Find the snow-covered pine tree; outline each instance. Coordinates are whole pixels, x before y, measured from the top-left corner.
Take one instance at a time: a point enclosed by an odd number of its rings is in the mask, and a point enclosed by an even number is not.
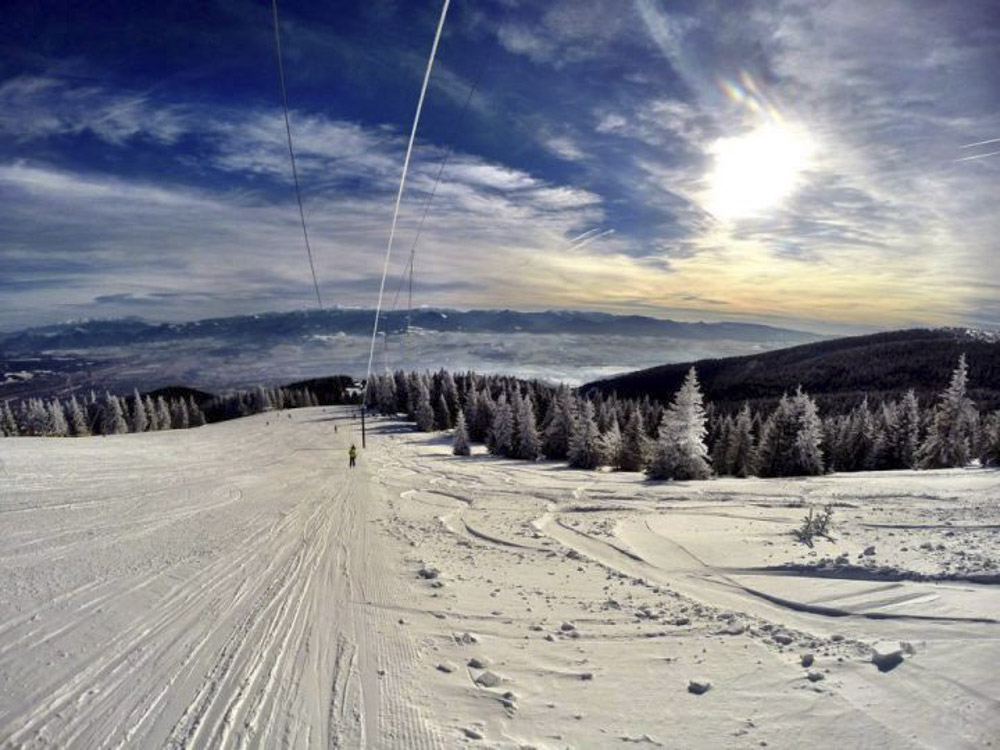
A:
[[[12,437],[20,435],[20,431],[16,417],[8,401],[0,402],[0,429],[2,429],[2,435],[6,437]]]
[[[69,430],[62,404],[58,399],[52,399],[47,406],[48,415],[47,434],[56,437],[67,437],[69,434]]]
[[[511,457],[520,457],[520,420],[523,401],[518,383],[514,383],[511,388],[509,383],[506,389],[513,419],[513,427],[511,453]]]
[[[790,398],[785,394],[781,398],[775,410],[769,415],[761,429],[760,438],[758,442],[754,462],[757,474],[762,477],[777,477],[794,475],[790,459],[799,429]]]
[[[534,407],[531,396],[529,395],[519,400],[518,409],[515,420],[518,432],[516,444],[518,458],[530,461],[536,461],[541,454],[541,443],[537,428]]]
[[[609,417],[608,428],[600,437],[600,448],[602,456],[601,463],[612,466],[616,469],[620,469],[622,464],[623,441],[621,431],[616,414],[612,411]]]
[[[254,388],[251,398],[251,411],[254,413],[261,413],[267,410],[270,406],[269,400],[267,396],[267,390],[260,384]]]
[[[491,454],[502,456],[510,456],[513,448],[514,428],[513,410],[502,393],[494,410],[492,421],[488,435],[487,444]]]
[[[622,440],[622,449],[619,468],[624,471],[644,471],[650,457],[650,442],[646,432],[641,409],[634,405],[632,405]]]
[[[774,412],[769,417],[762,428],[754,462],[759,477],[805,476],[820,474],[824,471],[822,447],[823,437],[823,425],[818,416],[815,402],[799,388],[794,397],[783,396]]]
[[[171,420],[173,429],[188,429],[190,426],[190,417],[186,402],[182,397],[171,401]],[[264,403],[270,403],[269,400]]]
[[[169,409],[164,398],[160,395],[156,400],[156,421],[158,430],[167,430],[171,429],[171,419]]]
[[[137,433],[146,432],[149,428],[149,419],[141,397],[137,389],[134,389],[131,419],[131,431]]]
[[[721,476],[733,474],[728,458],[728,451],[730,446],[731,436],[734,426],[734,421],[731,415],[725,415],[717,418],[714,438],[712,442],[711,459],[711,464],[717,474]]]
[[[979,455],[981,463],[985,466],[993,466],[1000,465],[1000,409],[991,414],[983,421]]]
[[[481,441],[483,438],[475,433],[478,417],[479,398],[477,392],[473,391],[466,395],[465,402],[462,412],[463,418],[470,441],[473,440]]]
[[[419,430],[426,432],[434,431],[434,424],[435,414],[430,402],[430,396],[427,384],[423,377],[417,376],[417,382],[416,389],[412,399],[414,406],[414,420]]]
[[[818,475],[823,473],[824,467],[821,445],[823,439],[822,426],[816,405],[812,398],[803,392],[800,385],[792,402],[798,424],[798,431],[795,439],[794,468],[795,475]]]
[[[459,411],[454,431],[452,453],[457,456],[469,456],[471,452],[469,443],[469,439],[464,412]]]
[[[935,409],[928,434],[919,451],[919,466],[925,469],[959,467],[966,465],[971,458],[971,440],[974,426],[978,416],[973,403],[967,396],[968,371],[965,355],[961,354],[958,365],[952,375],[949,386],[942,392],[939,404]]]
[[[659,436],[646,474],[652,479],[672,479],[683,480],[708,478],[712,474],[705,439],[707,430],[703,400],[695,369],[692,367],[670,406],[662,418]]]
[[[882,438],[875,468],[889,470],[914,468],[919,440],[920,412],[915,395],[911,389],[904,395],[903,399],[883,404],[881,415],[881,428]]]
[[[406,390],[407,396],[407,416],[410,421],[417,421],[417,407],[420,400],[420,395],[421,385],[427,391],[426,385],[420,375],[416,371],[411,371],[407,378],[407,386]],[[429,392],[427,392],[427,401],[429,406]]]
[[[451,418],[449,408],[443,392],[439,394],[434,407],[434,427],[438,430],[446,430],[451,428]]]
[[[148,422],[148,431],[154,431],[159,429],[158,423],[156,417],[156,407],[151,397],[148,395],[143,398],[143,403]]]
[[[609,401],[602,395],[598,395],[595,405],[595,420],[599,431],[602,435],[610,428],[610,424],[613,413]]]
[[[744,403],[729,434],[726,459],[727,466],[732,476],[743,478],[754,475],[754,452],[753,419],[748,405]]]
[[[470,426],[472,439],[478,442],[488,442],[491,428],[496,410],[496,405],[493,399],[488,386],[485,385],[477,394],[476,420],[474,429]]]
[[[594,404],[588,399],[582,399],[575,410],[577,414],[570,436],[567,457],[570,466],[575,468],[588,469],[594,469],[600,467],[602,456],[600,434],[596,424]]]
[[[406,373],[402,370],[398,370],[393,374],[394,386],[393,390],[396,398],[396,404],[392,414],[408,412],[408,383]]]
[[[847,436],[847,443],[841,453],[841,463],[837,468],[842,471],[861,471],[873,469],[876,462],[879,439],[876,421],[870,410],[867,395],[860,404],[854,409],[850,416],[849,429]]]
[[[204,414],[201,409],[195,401],[193,396],[189,396],[188,405],[189,423],[190,427],[196,427],[206,425],[206,420]]]
[[[454,378],[450,371],[444,371],[441,380],[441,393],[444,398],[448,411],[448,421],[449,427],[455,424],[461,407],[458,388]]]
[[[376,400],[379,411],[385,415],[395,415],[397,407],[397,396],[395,390],[395,378],[389,374],[385,374],[379,378],[376,390]]]
[[[124,417],[124,410],[120,401],[116,396],[106,393],[103,418],[102,423],[102,433],[106,435],[124,434],[128,432],[128,426]]]
[[[76,437],[83,437],[91,435],[86,415],[75,395],[72,395],[67,406],[67,418],[71,434]]]
[[[570,444],[574,430],[575,414],[571,395],[567,386],[561,384],[557,393],[551,403],[549,412],[546,417],[544,429],[543,452],[547,458],[555,460],[567,458]]]
[[[44,435],[47,428],[48,418],[48,414],[44,405],[40,399],[29,399],[26,406],[22,406],[21,415],[19,422],[21,429],[21,434],[29,436],[40,436]]]

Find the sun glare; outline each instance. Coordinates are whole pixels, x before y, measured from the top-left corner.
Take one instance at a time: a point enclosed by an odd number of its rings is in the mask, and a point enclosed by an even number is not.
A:
[[[768,124],[741,136],[718,139],[710,149],[714,159],[714,166],[710,175],[705,203],[708,210],[719,219],[730,220],[757,216],[779,205],[793,193],[802,181],[802,174],[809,166],[813,145],[807,134],[800,128],[784,124]]]

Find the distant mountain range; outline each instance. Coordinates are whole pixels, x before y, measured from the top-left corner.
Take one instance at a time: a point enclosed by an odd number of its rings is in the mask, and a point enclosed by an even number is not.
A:
[[[924,403],[931,401],[947,384],[961,354],[967,355],[970,393],[981,409],[1000,409],[1000,336],[995,333],[958,329],[914,329],[821,341],[752,355],[662,365],[588,383],[582,389],[633,397],[646,395],[664,402],[671,400],[691,366],[695,366],[707,400],[731,407],[745,400],[769,402],[801,386],[824,407],[833,408],[852,406],[867,394],[877,397],[896,397],[912,387]]]
[[[231,345],[246,343],[257,345],[278,339],[286,341],[332,335],[371,336],[374,310],[336,308],[323,311],[299,311],[238,316],[181,323],[152,323],[136,318],[71,322],[0,334],[0,354],[24,354],[58,350],[76,350],[212,338],[222,340]],[[410,326],[422,331],[501,334],[505,333],[642,336],[701,341],[722,340],[777,345],[792,345],[824,338],[813,333],[748,323],[728,322],[712,323],[671,321],[642,316],[570,311],[520,312],[508,310],[481,310],[463,311],[421,308],[412,312]],[[405,331],[407,314],[404,310],[383,314],[380,329],[392,335]]]

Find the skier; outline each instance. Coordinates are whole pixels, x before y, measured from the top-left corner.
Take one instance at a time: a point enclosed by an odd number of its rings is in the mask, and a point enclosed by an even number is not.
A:
[[[349,468],[354,468],[356,463],[356,456],[357,452],[354,444],[351,444],[349,451]]]

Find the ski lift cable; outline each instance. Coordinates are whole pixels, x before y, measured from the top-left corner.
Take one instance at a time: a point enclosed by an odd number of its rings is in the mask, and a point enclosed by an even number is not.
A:
[[[319,309],[323,311],[323,305],[317,278],[307,227],[294,149],[290,123],[288,102],[283,65],[278,13],[277,0],[272,0],[272,9],[279,77],[282,98],[283,112],[295,194],[297,202],[303,235],[316,297]]]
[[[454,143],[475,94],[489,66],[488,60],[484,60],[468,92],[454,126],[451,137],[447,140],[449,144],[441,161],[430,193],[425,201],[420,221],[411,244],[408,261],[402,272],[394,297],[390,312],[395,311],[404,283],[408,281],[408,299],[405,332],[408,341],[409,337],[412,308],[414,264],[416,248],[444,171],[454,151]],[[507,5],[496,33],[498,38],[507,22],[511,6]]]
[[[428,85],[449,5],[451,0],[444,0],[422,85],[407,147],[388,240],[374,319],[365,383],[362,395],[362,411],[366,402],[370,383],[372,366],[385,287],[398,220],[399,212],[415,138]]]

